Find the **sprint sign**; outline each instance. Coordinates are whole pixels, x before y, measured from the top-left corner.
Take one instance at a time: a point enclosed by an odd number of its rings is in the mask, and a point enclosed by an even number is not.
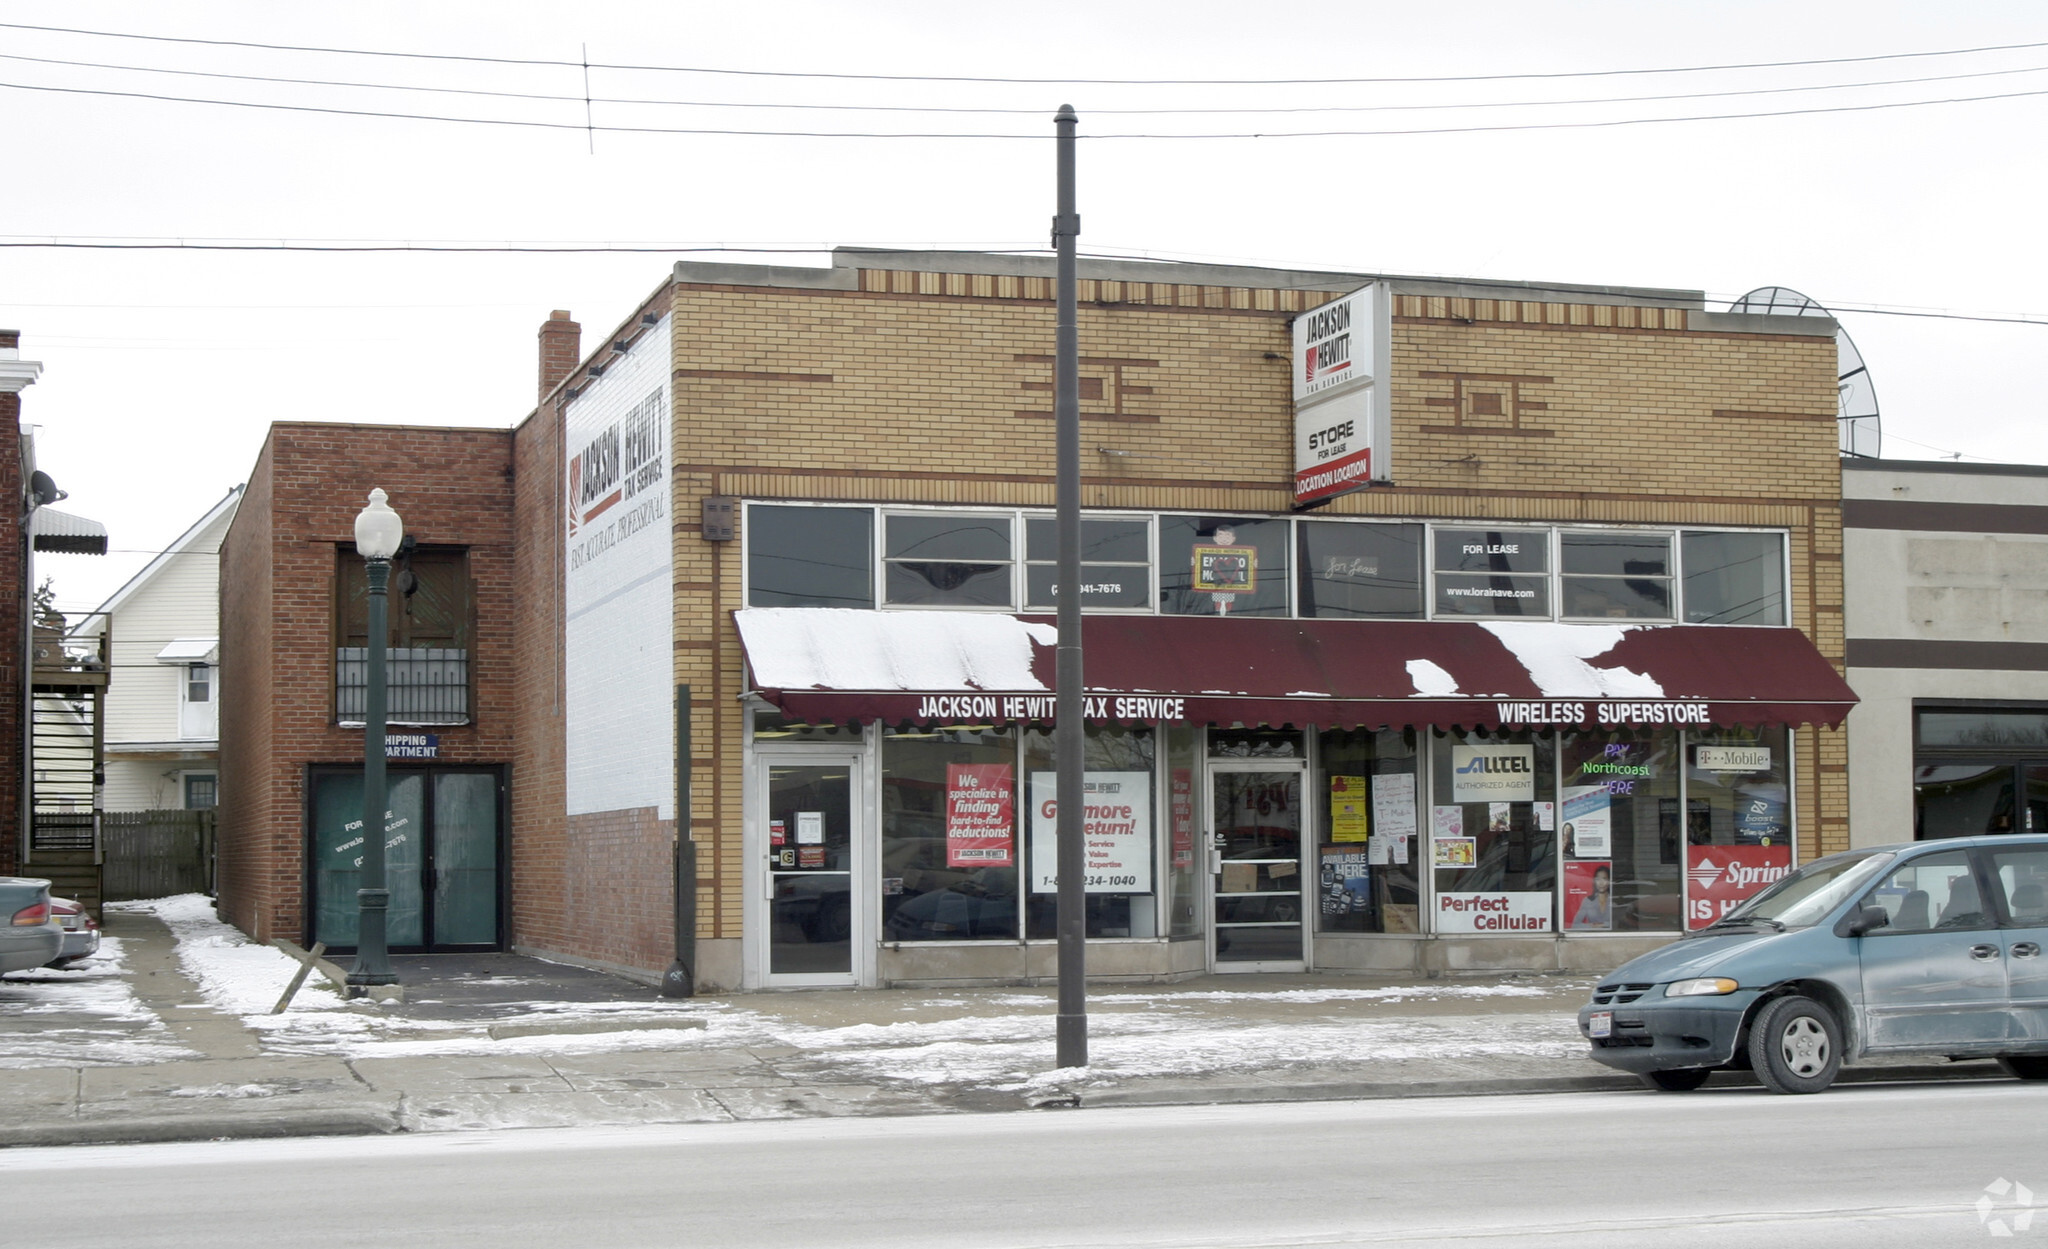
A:
[[[1697,929],[1717,921],[1744,900],[1786,876],[1791,871],[1791,848],[1787,846],[1730,846],[1710,845],[1687,847],[1687,927]]]

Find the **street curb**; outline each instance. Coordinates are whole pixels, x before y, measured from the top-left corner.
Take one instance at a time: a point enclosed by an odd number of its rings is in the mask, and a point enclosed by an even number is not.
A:
[[[1157,1106],[1551,1094],[1582,1092],[1650,1091],[1633,1075],[1616,1073],[1571,1077],[1478,1079],[1401,1082],[1341,1082],[1306,1086],[1272,1085],[1146,1088],[1111,1088],[1045,1096],[1029,1103],[1034,1109],[1103,1108],[1122,1106]],[[1995,1066],[1967,1062],[1935,1065],[1847,1067],[1837,1076],[1836,1084],[1996,1081],[2008,1079]],[[1761,1088],[1753,1075],[1745,1071],[1715,1072],[1708,1087],[1718,1089]]]
[[[364,1109],[330,1110],[271,1111],[197,1118],[185,1116],[125,1116],[106,1122],[58,1120],[34,1124],[0,1126],[0,1148],[167,1143],[212,1140],[280,1139],[297,1137],[391,1135],[404,1131],[394,1111]]]

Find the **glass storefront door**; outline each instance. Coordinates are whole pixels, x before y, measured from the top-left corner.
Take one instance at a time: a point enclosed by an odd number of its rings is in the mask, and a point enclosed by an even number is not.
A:
[[[852,757],[815,761],[791,757],[765,760],[765,875],[767,907],[765,974],[768,983],[780,985],[850,985],[856,983],[855,953],[867,933],[866,912],[858,903],[860,841],[857,824],[860,761]]]
[[[386,928],[391,949],[404,952],[439,952],[501,948],[502,775],[498,769],[394,768],[387,773],[388,798],[385,822],[386,882],[391,894]],[[363,844],[363,776],[360,767],[320,767],[311,772],[308,789],[308,813],[311,939],[337,952],[352,952],[357,942],[358,876]]]
[[[1302,869],[1305,764],[1304,760],[1210,761],[1209,825],[1212,877],[1212,965],[1218,971],[1299,971],[1305,969],[1304,876]]]

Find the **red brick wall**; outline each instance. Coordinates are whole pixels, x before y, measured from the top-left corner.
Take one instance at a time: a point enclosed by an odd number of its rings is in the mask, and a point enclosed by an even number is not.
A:
[[[257,939],[304,937],[304,769],[310,763],[361,764],[364,734],[333,723],[333,582],[340,548],[353,542],[353,524],[372,487],[381,487],[420,544],[467,546],[475,599],[471,658],[474,699],[471,725],[438,727],[440,761],[452,764],[506,764],[513,760],[515,704],[511,434],[503,430],[301,424],[274,424],[230,533],[223,559],[222,911]]]
[[[659,820],[651,807],[568,817],[564,859],[564,890],[560,899],[570,916],[583,917],[555,948],[580,958],[619,967],[658,971],[668,965],[674,953],[672,844],[674,821]],[[586,922],[597,915],[605,918],[603,923]]]
[[[0,393],[0,826],[0,875],[14,874],[19,871],[23,823],[22,799],[23,743],[22,728],[25,718],[25,641],[22,624],[30,588],[25,583],[26,544],[22,518],[24,479],[20,438],[21,395]],[[0,330],[0,347],[18,347],[18,332]]]
[[[546,402],[514,432],[514,643],[520,658],[513,685],[516,731],[511,802],[511,941],[519,948],[567,952],[571,946],[571,911],[565,909],[563,730],[564,705],[561,594],[563,457],[559,414],[551,400]]]

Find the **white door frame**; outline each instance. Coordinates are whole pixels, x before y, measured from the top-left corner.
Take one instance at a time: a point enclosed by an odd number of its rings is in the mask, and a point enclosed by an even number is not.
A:
[[[1203,927],[1209,971],[1216,974],[1263,972],[1296,973],[1308,971],[1313,933],[1310,905],[1308,857],[1315,831],[1310,807],[1312,774],[1307,757],[1274,758],[1209,758],[1204,761],[1201,799],[1204,841]],[[1216,905],[1218,878],[1221,873],[1221,852],[1216,843],[1216,818],[1213,777],[1221,773],[1298,773],[1301,798],[1296,878],[1301,891],[1298,907],[1301,957],[1293,960],[1259,961],[1224,961],[1218,959]]]
[[[871,756],[864,744],[795,744],[755,748],[751,753],[744,816],[743,886],[745,890],[743,985],[748,988],[871,987],[876,983],[876,880],[872,866],[875,847],[873,769],[867,765]],[[850,965],[847,973],[770,973],[770,948],[773,926],[770,899],[773,878],[769,869],[768,790],[771,768],[806,767],[846,767],[849,771],[849,839]]]

